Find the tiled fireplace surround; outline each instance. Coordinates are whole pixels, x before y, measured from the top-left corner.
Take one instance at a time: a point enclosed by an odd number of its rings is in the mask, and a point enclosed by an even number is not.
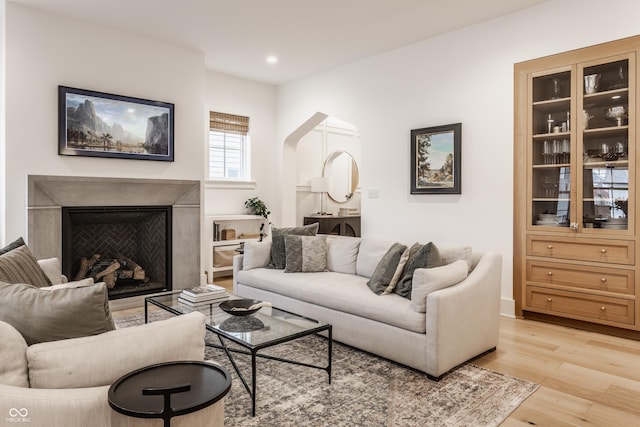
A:
[[[172,281],[173,289],[181,289],[194,286],[200,282],[200,216],[201,200],[200,182],[190,180],[137,179],[30,175],[27,179],[27,243],[37,259],[56,257],[62,259],[62,207],[119,206],[172,206]],[[139,303],[140,296],[117,301],[122,306]]]

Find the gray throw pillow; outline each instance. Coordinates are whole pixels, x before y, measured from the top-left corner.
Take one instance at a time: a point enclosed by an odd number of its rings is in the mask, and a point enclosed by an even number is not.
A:
[[[403,276],[394,289],[394,293],[409,299],[411,298],[413,272],[418,268],[430,268],[442,266],[442,259],[436,246],[431,241],[425,245],[422,245],[418,243],[414,244],[410,249],[409,257],[406,264]]]
[[[380,260],[376,267],[373,274],[367,283],[368,286],[374,293],[379,295],[383,293],[391,282],[403,253],[407,248],[406,246],[399,243],[394,243]]]
[[[0,281],[11,283],[25,283],[33,285],[37,287],[50,286],[51,282],[34,257],[26,245],[23,245],[4,254],[0,255]]]
[[[285,239],[285,235],[296,235],[315,236],[319,227],[319,223],[315,223],[306,226],[286,228],[278,228],[272,227],[271,231],[272,235],[271,262],[267,268],[280,269],[284,269],[286,264]]]
[[[28,284],[12,284],[0,282],[0,320],[10,324],[21,333],[28,345],[37,343],[99,334],[116,328],[109,309],[106,284],[101,283],[85,287],[50,290],[44,290]]]
[[[284,271],[285,273],[296,272],[322,272],[327,270],[327,244],[325,235],[317,236],[308,236],[286,235],[285,240],[286,264]]]
[[[26,245],[22,237],[20,237],[14,241],[3,248],[0,249],[0,255],[4,254],[13,250],[21,246],[22,246]]]

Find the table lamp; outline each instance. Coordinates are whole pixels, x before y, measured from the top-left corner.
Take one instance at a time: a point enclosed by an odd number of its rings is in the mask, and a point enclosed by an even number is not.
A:
[[[329,190],[329,181],[328,177],[315,177],[311,179],[311,192],[316,193],[321,193],[321,205],[320,212],[317,214],[323,215],[327,215],[324,206],[325,193]]]

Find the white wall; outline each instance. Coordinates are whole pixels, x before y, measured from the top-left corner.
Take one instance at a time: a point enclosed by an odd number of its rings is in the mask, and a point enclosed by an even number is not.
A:
[[[360,130],[362,143],[362,235],[392,239],[407,243],[432,241],[442,245],[471,244],[475,249],[498,251],[503,255],[502,311],[506,314],[514,314],[512,294],[513,158],[513,66],[516,62],[634,35],[639,31],[640,2],[636,0],[621,0],[609,6],[595,0],[555,0],[530,9],[321,73],[280,86],[278,90],[278,139],[282,143],[288,135],[315,113],[320,112],[352,123]],[[462,195],[410,195],[410,129],[462,122]],[[368,190],[379,190],[379,198],[367,198]]]
[[[5,95],[0,95],[0,239],[0,243],[4,243],[5,239],[5,158],[4,154],[5,150]],[[5,53],[6,27],[6,0],[0,0],[0,94],[5,93],[6,84],[5,83],[6,57]]]
[[[26,174],[112,177],[155,178],[203,180],[202,159],[204,155],[205,124],[203,115],[204,95],[204,58],[202,53],[140,37],[90,25],[83,22],[42,12],[9,2],[7,6],[6,111],[6,242],[26,234],[25,215]],[[58,116],[57,85],[62,85],[172,103],[175,103],[175,162],[164,162],[63,156],[57,154]]]
[[[278,183],[278,170],[275,165],[277,152],[274,148],[276,144],[275,131],[275,108],[276,86],[246,80],[211,71],[206,71],[205,88],[205,118],[208,126],[209,111],[215,111],[248,116],[252,156],[251,163],[251,175],[254,185],[228,184],[220,182],[206,182],[205,187],[205,215],[226,214],[239,214],[244,212],[244,201],[258,195],[276,216],[278,209],[276,205]],[[206,152],[202,169],[207,163]]]

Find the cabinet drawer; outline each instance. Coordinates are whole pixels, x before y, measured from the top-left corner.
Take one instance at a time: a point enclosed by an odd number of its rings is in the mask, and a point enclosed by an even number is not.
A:
[[[635,276],[634,271],[630,270],[584,266],[540,261],[527,261],[527,267],[526,274],[527,282],[533,282],[554,285],[568,286],[583,289],[596,290],[626,294],[635,295]]]
[[[606,297],[575,292],[550,289],[531,286],[527,286],[526,297],[526,305],[535,311],[553,315],[560,315],[581,320],[592,321],[603,323],[617,323],[629,325],[633,325],[635,320],[634,311],[634,301],[621,298]]]
[[[532,256],[548,257],[565,259],[631,265],[634,265],[634,246],[632,241],[624,241],[588,239],[582,239],[579,241],[556,239],[543,236],[527,236],[527,255]]]

